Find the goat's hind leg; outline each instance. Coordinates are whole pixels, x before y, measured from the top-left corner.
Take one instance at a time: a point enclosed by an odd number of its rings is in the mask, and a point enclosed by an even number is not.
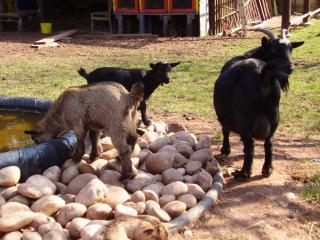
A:
[[[89,136],[91,141],[92,147],[90,155],[90,161],[92,161],[96,160],[98,156],[99,156],[102,151],[102,147],[100,141],[100,131],[89,131]]]
[[[265,161],[262,170],[262,175],[265,177],[269,177],[271,174],[273,169],[272,162],[272,148],[273,146],[272,137],[270,137],[266,139],[264,143],[265,157]]]
[[[247,180],[250,178],[252,171],[253,156],[254,150],[254,142],[251,136],[245,135],[241,135],[241,138],[243,142],[244,146],[244,163],[242,168],[240,171],[236,171],[233,173],[234,177],[238,179]]]

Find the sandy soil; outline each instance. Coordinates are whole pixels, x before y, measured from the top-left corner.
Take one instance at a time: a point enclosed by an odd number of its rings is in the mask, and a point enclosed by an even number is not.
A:
[[[301,240],[320,239],[320,204],[304,199],[298,194],[306,179],[316,172],[320,172],[320,164],[312,160],[320,157],[320,136],[308,140],[297,134],[290,134],[278,131],[275,137],[274,146],[274,171],[270,178],[261,178],[261,170],[264,156],[262,143],[258,141],[256,145],[252,179],[247,182],[239,182],[230,177],[226,177],[224,189],[217,204],[198,221],[187,229],[170,237],[170,239],[191,239],[195,240],[214,239],[282,239],[297,239]],[[15,58],[22,55],[43,54],[55,56],[68,55],[80,55],[83,50],[87,50],[90,55],[90,45],[97,45],[109,48],[123,46],[123,48],[139,48],[147,45],[162,50],[166,49],[168,45],[165,40],[158,40],[118,41],[85,40],[77,39],[71,44],[65,44],[61,47],[56,49],[36,50],[30,48],[30,43],[41,38],[40,34],[13,34],[0,34],[0,60],[6,58]],[[220,131],[220,126],[213,118],[204,119],[190,115],[176,115],[165,112],[161,113],[153,112],[153,119],[161,119],[167,122],[180,122],[189,130],[199,136],[203,134],[214,136]],[[238,170],[242,165],[243,161],[242,145],[238,137],[233,135],[231,138],[232,152],[229,157],[220,163],[224,171],[231,167]],[[195,48],[197,52],[203,46],[207,45],[211,40],[200,40],[192,39],[183,39],[184,49],[180,48],[179,40],[170,41],[170,50],[177,54],[183,54]],[[214,153],[218,154],[221,147],[221,141],[215,141],[213,147]]]
[[[320,239],[320,204],[304,199],[299,193],[305,181],[313,174],[320,171],[320,164],[313,160],[320,157],[320,143],[319,138],[306,140],[297,134],[290,134],[277,131],[274,142],[274,173],[268,178],[261,177],[261,171],[264,160],[263,142],[256,142],[252,179],[247,182],[240,182],[227,175],[227,168],[241,169],[243,162],[242,144],[238,136],[232,134],[231,139],[232,152],[228,158],[220,162],[226,177],[224,188],[216,205],[192,226],[181,232],[172,236],[172,239],[191,239],[195,240],[206,239],[253,239],[274,240],[295,239],[303,240]],[[215,121],[209,122],[205,119],[189,116],[182,116],[163,114],[154,116],[169,122],[176,121],[182,123],[192,132],[198,135],[207,134],[211,135],[220,131],[220,127]],[[218,154],[222,145],[222,141],[215,141],[213,147],[214,153]]]

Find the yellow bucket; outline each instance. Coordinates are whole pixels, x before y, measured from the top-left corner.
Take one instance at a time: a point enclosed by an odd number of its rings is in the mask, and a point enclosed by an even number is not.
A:
[[[48,22],[42,22],[44,23],[40,23],[40,27],[42,35],[43,34],[48,34],[52,32],[52,23]]]

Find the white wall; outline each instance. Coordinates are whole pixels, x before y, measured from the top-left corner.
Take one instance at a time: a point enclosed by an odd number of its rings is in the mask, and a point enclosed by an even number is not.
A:
[[[203,37],[208,35],[209,33],[209,4],[208,0],[199,0],[199,6],[200,30],[200,37]]]

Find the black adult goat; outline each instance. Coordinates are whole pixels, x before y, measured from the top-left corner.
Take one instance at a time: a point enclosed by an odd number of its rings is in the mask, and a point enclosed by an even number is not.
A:
[[[141,112],[142,122],[147,126],[151,124],[151,122],[148,118],[146,112],[146,102],[154,91],[160,85],[167,84],[170,82],[170,78],[169,74],[172,68],[180,64],[180,62],[172,63],[168,63],[160,61],[155,64],[150,63],[151,70],[141,69],[143,68],[133,69],[116,68],[110,67],[106,67],[98,68],[88,74],[86,73],[85,69],[81,68],[78,71],[79,74],[86,79],[88,84],[93,83],[105,81],[110,81],[117,82],[121,84],[130,92],[132,86],[137,82],[142,81],[144,85],[144,96],[143,100],[140,104],[139,109]]]
[[[246,179],[251,176],[254,148],[254,139],[264,140],[265,160],[262,170],[262,174],[266,177],[272,173],[272,138],[278,126],[279,120],[279,103],[281,95],[281,90],[287,91],[289,84],[288,77],[292,73],[293,65],[290,57],[293,48],[301,46],[304,42],[294,42],[290,43],[285,37],[277,38],[271,31],[264,29],[258,29],[270,36],[269,40],[263,36],[260,47],[250,51],[244,55],[235,57],[225,63],[217,80],[214,87],[214,106],[219,121],[222,126],[223,138],[223,145],[221,151],[221,155],[227,155],[231,152],[230,148],[229,137],[230,131],[239,134],[244,145],[244,163],[242,169],[234,173],[234,177]]]

